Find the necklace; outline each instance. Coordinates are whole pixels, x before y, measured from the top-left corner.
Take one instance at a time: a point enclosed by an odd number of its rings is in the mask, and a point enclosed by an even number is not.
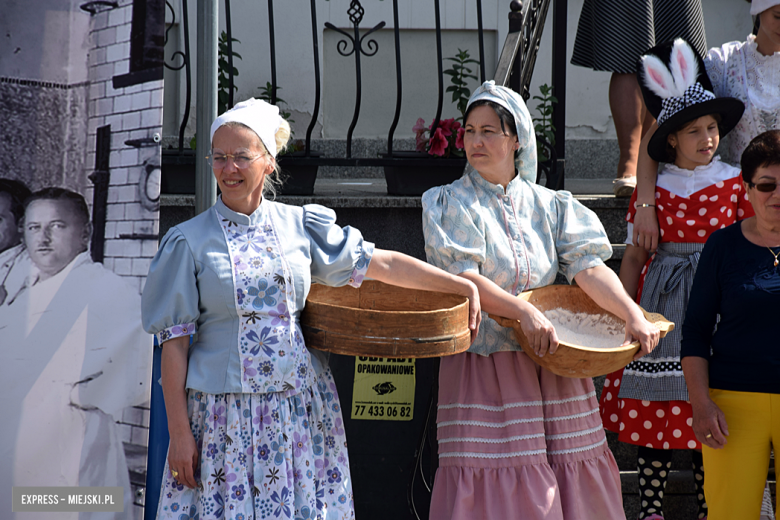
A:
[[[770,252],[774,258],[774,267],[777,267],[780,263],[780,251],[777,253],[774,252],[771,247],[767,245],[767,248]],[[766,243],[771,241],[765,240],[762,235],[760,230],[756,223],[756,228],[755,230],[760,238]]]
[[[780,257],[780,251],[777,252],[779,253],[774,253],[774,252],[768,245],[767,247],[772,255],[774,256],[774,266],[777,267],[779,263],[780,265],[780,260],[777,258]]]

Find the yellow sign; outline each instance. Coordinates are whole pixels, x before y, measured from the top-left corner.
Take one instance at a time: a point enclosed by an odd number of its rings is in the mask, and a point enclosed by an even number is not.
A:
[[[415,389],[415,358],[404,359],[366,357],[356,357],[351,419],[374,420],[407,421],[412,419],[413,413]]]

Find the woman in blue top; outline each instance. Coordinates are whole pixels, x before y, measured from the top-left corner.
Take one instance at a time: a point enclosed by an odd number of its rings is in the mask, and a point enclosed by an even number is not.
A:
[[[780,183],[780,130],[772,130],[755,137],[743,152],[741,162],[743,179],[755,216],[714,232],[704,246],[692,287],[682,331],[681,358],[693,413],[693,430],[701,444],[707,477],[704,484],[709,509],[708,520],[759,518],[762,494],[767,474],[770,448],[780,446],[780,351],[777,347],[778,313],[780,309]]]
[[[210,161],[222,196],[211,209],[168,231],[151,266],[143,294],[144,329],[157,335],[162,348],[162,383],[171,438],[157,518],[224,518],[243,520],[260,518],[331,519],[355,518],[343,420],[334,381],[323,355],[307,350],[298,321],[312,282],[359,287],[365,276],[405,287],[462,294],[470,299],[470,325],[474,336],[479,329],[479,297],[474,284],[402,254],[376,249],[355,229],[336,226],[334,212],[321,206],[291,207],[263,198],[276,174],[276,153],[286,145],[290,130],[275,106],[251,98],[222,115],[212,124]]]
[[[536,365],[521,349],[511,330],[484,316],[481,331],[467,353],[450,356],[441,360],[437,424],[440,466],[435,477],[430,519],[611,520],[624,519],[618,468],[606,442],[592,380],[560,377]],[[641,340],[643,356],[658,344],[659,331],[645,320],[638,306],[628,296],[615,273],[603,264],[612,253],[606,234],[596,215],[564,191],[554,192],[536,184],[536,143],[531,117],[519,94],[490,82],[485,83],[472,94],[466,113],[464,143],[471,171],[450,185],[434,188],[423,194],[423,224],[428,262],[476,282],[485,311],[518,320],[536,354],[554,353],[559,342],[554,328],[538,309],[516,296],[521,292],[553,283],[559,271],[577,284],[600,305],[626,321],[626,340]]]

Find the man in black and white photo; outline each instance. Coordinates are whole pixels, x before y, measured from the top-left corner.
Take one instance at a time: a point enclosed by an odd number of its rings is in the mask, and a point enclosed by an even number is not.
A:
[[[9,393],[3,401],[2,412],[9,427],[0,429],[0,459],[13,464],[0,474],[0,485],[4,490],[14,486],[122,486],[125,490],[125,504],[132,504],[132,499],[126,459],[115,421],[119,419],[124,408],[143,403],[149,396],[150,357],[148,337],[141,327],[139,293],[126,280],[92,261],[89,251],[91,224],[87,204],[80,194],[61,188],[45,188],[34,193],[27,199],[22,224],[22,240],[29,261],[17,262],[8,277],[23,280],[0,308],[0,331],[6,356],[0,367],[0,379]],[[114,518],[131,518],[119,513]]]
[[[9,272],[25,250],[21,242],[21,222],[24,212],[24,202],[31,194],[30,190],[20,181],[9,179],[0,179],[0,305],[2,305],[7,297],[6,282]]]

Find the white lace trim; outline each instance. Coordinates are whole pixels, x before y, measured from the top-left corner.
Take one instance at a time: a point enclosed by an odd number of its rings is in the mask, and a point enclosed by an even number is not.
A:
[[[558,400],[542,400],[511,403],[500,406],[493,406],[478,404],[469,404],[455,403],[437,406],[439,410],[458,409],[478,409],[493,412],[500,412],[515,408],[537,406],[562,404],[574,402],[584,401],[596,396],[595,390],[587,394]]]
[[[491,459],[497,459],[544,454],[551,455],[562,455],[574,453],[579,453],[595,449],[606,443],[606,437],[598,442],[590,445],[579,447],[560,450],[548,451],[545,449],[529,450],[505,453],[491,453],[469,452],[448,452],[439,454],[439,458],[451,458],[455,457],[462,458]]]
[[[490,428],[499,428],[519,424],[524,424],[542,421],[545,422],[554,422],[586,417],[598,413],[599,409],[597,407],[588,411],[564,416],[546,418],[544,417],[539,417],[519,419],[501,422],[496,422],[469,420],[460,420],[444,421],[436,424],[438,428],[456,425],[461,426],[478,426]]]
[[[437,423],[437,428],[439,428],[456,425],[463,426],[480,426],[490,428],[500,428],[513,425],[530,423],[543,421],[544,417],[536,417],[534,418],[517,419],[498,423],[485,421],[463,420],[444,421],[444,422]]]
[[[544,422],[554,422],[573,419],[585,417],[593,414],[598,413],[599,409],[598,407],[595,408],[588,411],[570,415],[557,417],[544,418]]]
[[[490,459],[498,459],[524,456],[545,454],[547,453],[546,449],[540,449],[538,450],[532,450],[504,453],[490,453],[468,452],[454,452],[440,453],[438,458],[448,458],[452,457],[465,458]]]
[[[544,433],[539,433],[537,434],[532,434],[515,436],[497,439],[477,437],[455,437],[440,439],[438,440],[439,444],[455,442],[470,442],[492,444],[500,444],[523,440],[527,440],[545,437]]]
[[[575,453],[579,453],[591,450],[599,447],[607,442],[606,436],[601,441],[587,446],[580,447],[561,450],[556,450],[547,452],[548,455],[561,455]]]
[[[603,425],[598,426],[590,429],[573,432],[558,434],[550,435],[546,435],[545,438],[547,440],[558,440],[574,438],[581,437],[595,433],[603,430]]]

